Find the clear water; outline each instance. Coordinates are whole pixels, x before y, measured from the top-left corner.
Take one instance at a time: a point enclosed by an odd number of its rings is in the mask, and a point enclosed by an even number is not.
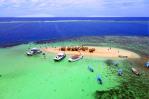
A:
[[[51,53],[47,54],[47,58],[46,59],[41,55],[32,57],[28,57],[24,54],[26,50],[28,47],[28,45],[21,45],[19,46],[12,47],[10,48],[0,49],[0,74],[1,72],[2,76],[0,79],[0,98],[3,99],[16,99],[49,99],[94,99],[95,91],[98,90],[107,90],[111,88],[115,87],[119,85],[119,80],[116,71],[114,75],[111,72],[104,62],[103,59],[97,58],[92,58],[92,59],[85,57],[84,59],[77,62],[71,63],[68,62],[68,57],[63,61],[56,63],[53,61],[53,57],[56,55]],[[96,79],[99,74],[101,75],[104,84],[102,85],[98,84],[96,80]],[[94,68],[95,72],[93,73],[88,70],[88,65],[92,65]],[[59,42],[53,45],[55,45],[59,46]],[[37,45],[33,45],[31,46],[35,46]]]

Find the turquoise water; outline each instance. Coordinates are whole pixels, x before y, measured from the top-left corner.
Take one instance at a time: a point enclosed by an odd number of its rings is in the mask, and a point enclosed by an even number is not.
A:
[[[94,97],[96,90],[109,90],[110,88],[117,87],[120,83],[116,72],[111,73],[111,71],[108,66],[104,63],[104,59],[98,58],[99,57],[93,58],[85,57],[81,60],[76,62],[71,63],[67,62],[68,56],[62,61],[57,63],[53,61],[53,57],[56,55],[51,53],[46,53],[46,59],[41,55],[34,56],[32,57],[27,57],[24,52],[28,49],[29,45],[23,45],[15,46],[13,47],[0,49],[0,73],[3,77],[0,77],[0,99],[94,99]],[[101,75],[103,81],[103,85],[98,84],[96,80],[96,79],[99,74]],[[91,73],[88,69],[88,65],[92,65],[94,68],[95,72]],[[60,43],[49,44],[56,47],[62,43]],[[64,45],[66,44],[70,44],[71,46],[71,43],[65,42]],[[31,46],[38,46],[40,45],[36,45],[32,44]]]

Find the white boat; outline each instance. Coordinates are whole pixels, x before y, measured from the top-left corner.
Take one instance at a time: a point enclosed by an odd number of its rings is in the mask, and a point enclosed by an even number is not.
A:
[[[140,72],[135,68],[131,68],[133,73],[137,75],[140,75]]]
[[[70,62],[78,61],[79,60],[83,58],[83,56],[81,55],[73,55],[75,56],[71,56],[68,60]]]
[[[42,53],[43,52],[39,49],[37,48],[33,48],[29,50],[25,53],[29,56],[31,56]]]
[[[56,57],[55,56],[54,61],[58,61],[63,60],[66,56],[67,55],[63,52],[59,52],[61,53],[58,53]]]

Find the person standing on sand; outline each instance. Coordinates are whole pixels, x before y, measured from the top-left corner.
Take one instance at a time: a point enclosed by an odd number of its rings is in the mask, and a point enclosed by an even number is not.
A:
[[[107,50],[109,51],[109,47]]]
[[[118,53],[119,55],[119,51],[118,49]]]

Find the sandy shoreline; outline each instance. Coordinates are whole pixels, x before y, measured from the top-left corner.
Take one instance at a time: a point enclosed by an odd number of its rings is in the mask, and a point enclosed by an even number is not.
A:
[[[113,48],[109,49],[109,47],[100,47],[90,46],[86,46],[89,48],[93,48],[97,49],[94,51],[96,52],[90,53],[87,51],[79,51],[81,52],[73,51],[65,51],[65,53],[70,55],[79,54],[81,53],[82,55],[92,57],[96,57],[111,58],[119,58],[119,56],[127,56],[129,58],[139,58],[141,57],[137,54],[133,52],[126,50],[117,48]],[[48,53],[58,53],[60,52],[59,48],[61,47],[51,48],[53,47],[49,47],[45,48],[42,48],[41,50]]]

